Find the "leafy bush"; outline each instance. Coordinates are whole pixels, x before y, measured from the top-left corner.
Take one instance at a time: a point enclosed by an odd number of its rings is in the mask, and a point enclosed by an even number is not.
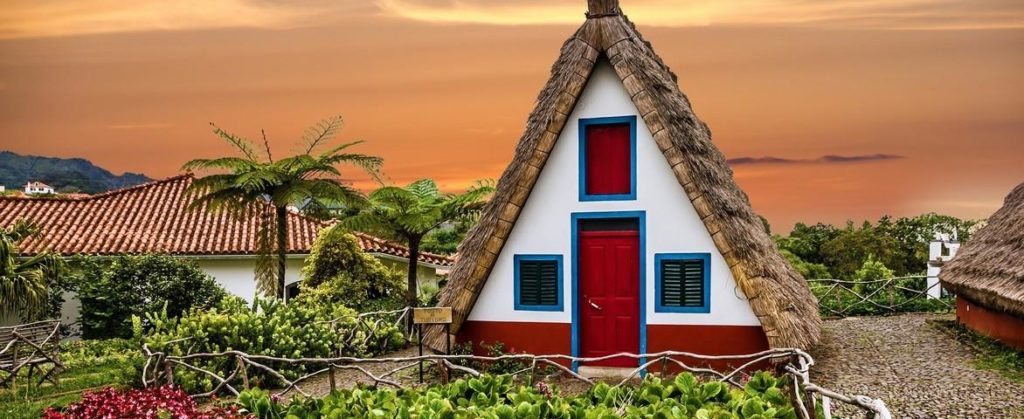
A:
[[[362,311],[371,311],[404,307],[404,294],[403,275],[386,267],[376,258],[363,251],[357,237],[341,228],[333,227],[324,230],[318,237],[313,246],[302,272],[304,280],[301,284],[301,293],[312,294],[314,300],[339,304]]]
[[[188,353],[210,353],[232,350],[253,354],[288,358],[311,357],[329,357],[341,354],[349,356],[370,356],[398,348],[407,342],[397,326],[381,326],[370,337],[368,329],[358,327],[357,312],[340,305],[318,303],[300,295],[296,301],[284,305],[275,299],[265,300],[258,299],[250,306],[243,300],[236,297],[225,297],[218,306],[208,310],[193,310],[177,320],[164,315],[149,315],[153,328],[142,340],[154,350],[165,352],[171,355],[184,355]],[[175,373],[175,380],[189,391],[213,389],[210,377],[190,370],[181,369]],[[219,372],[225,377],[236,367],[235,360],[229,357],[220,357],[214,360],[203,361],[201,368]],[[278,384],[265,371],[254,369],[249,373],[250,380],[256,385],[270,386]],[[287,365],[273,365],[288,378],[293,379],[309,372],[305,366]]]
[[[180,316],[191,308],[203,308],[211,306],[222,299],[227,293],[193,261],[166,255],[117,256],[109,264],[93,258],[82,261],[82,276],[78,284],[78,296],[81,301],[81,318],[83,337],[90,338],[130,337],[132,333],[131,318],[166,309],[167,314],[172,317]]]
[[[105,418],[140,418],[149,419],[164,418],[223,419],[242,418],[236,410],[218,409],[207,411],[201,411],[194,400],[182,390],[171,386],[122,391],[109,387],[97,391],[84,393],[81,400],[68,406],[62,410],[48,408],[42,416],[46,419],[82,419]]]
[[[514,385],[510,376],[486,376],[455,381],[449,384],[406,390],[360,388],[336,391],[322,399],[295,399],[283,404],[259,389],[243,392],[239,399],[243,411],[259,418],[386,417],[504,418],[660,418],[743,419],[796,418],[795,412],[783,390],[787,382],[765,373],[758,373],[740,390],[718,381],[700,382],[691,374],[683,373],[672,379],[647,378],[638,386],[612,387],[601,382],[584,394],[576,396],[562,396],[542,383],[532,387]]]

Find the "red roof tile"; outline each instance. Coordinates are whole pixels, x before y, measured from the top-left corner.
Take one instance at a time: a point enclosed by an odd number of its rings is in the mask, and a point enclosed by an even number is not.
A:
[[[90,196],[40,198],[24,196],[0,197],[0,226],[8,226],[22,218],[29,219],[41,228],[40,233],[22,242],[18,248],[24,254],[33,254],[48,250],[67,255],[74,254],[109,255],[121,254],[166,253],[178,255],[248,255],[257,253],[256,235],[258,216],[235,217],[225,211],[211,211],[205,208],[187,211],[190,198],[184,192],[194,179],[192,175],[186,174],[132,187]],[[294,254],[308,254],[317,235],[327,224],[297,213],[288,213],[288,252]],[[362,233],[356,234],[364,251],[408,258],[408,248]],[[420,263],[449,266],[453,260],[444,256],[422,253]]]

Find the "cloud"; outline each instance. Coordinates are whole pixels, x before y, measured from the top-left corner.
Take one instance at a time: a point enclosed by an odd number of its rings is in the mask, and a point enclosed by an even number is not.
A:
[[[679,27],[722,25],[741,25],[816,26],[832,28],[929,30],[944,30],[1024,28],[1024,6],[1017,0],[845,0],[823,1],[787,0],[737,0],[733,1],[711,0],[639,0],[626,2],[623,9],[632,19],[645,25]],[[374,0],[385,14],[409,19],[439,23],[465,23],[507,25],[538,24],[579,24],[585,9],[584,2],[577,0],[529,0],[512,2],[500,0]]]
[[[776,157],[772,156],[760,157],[741,157],[729,159],[726,161],[732,165],[759,165],[776,164],[780,165],[803,164],[834,164],[864,162],[880,161],[904,159],[904,156],[887,154],[872,154],[868,155],[854,155],[850,156],[832,155],[826,155],[813,159],[797,159]]]
[[[7,4],[0,11],[0,39],[68,36],[126,32],[209,29],[246,27],[255,28],[283,28],[320,23],[329,11],[343,8],[362,9],[355,1],[306,0],[286,2],[259,0],[134,0],[130,1],[114,0],[85,0],[63,1],[46,0],[16,1],[12,4]]]

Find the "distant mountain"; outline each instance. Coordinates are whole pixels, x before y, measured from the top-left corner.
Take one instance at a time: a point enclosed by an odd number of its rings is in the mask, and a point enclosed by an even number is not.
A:
[[[143,174],[129,173],[114,175],[109,171],[95,165],[86,159],[78,158],[69,159],[37,156],[25,156],[6,151],[0,151],[0,185],[6,186],[8,190],[22,189],[28,181],[41,181],[53,187],[59,192],[71,193],[75,192],[92,194],[135,185],[152,180]]]

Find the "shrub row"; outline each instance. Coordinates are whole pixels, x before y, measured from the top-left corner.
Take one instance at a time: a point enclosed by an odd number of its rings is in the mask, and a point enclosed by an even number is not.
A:
[[[408,390],[396,390],[359,388],[334,392],[321,399],[294,399],[284,403],[259,389],[245,391],[238,399],[243,411],[261,419],[282,418],[384,417],[389,418],[573,418],[666,418],[747,419],[796,418],[795,412],[784,392],[787,381],[764,373],[755,374],[743,389],[730,388],[728,384],[716,381],[700,382],[691,374],[683,373],[672,379],[647,378],[638,386],[613,387],[602,383],[577,396],[562,396],[542,383],[532,387],[514,385],[510,376],[486,376],[455,381],[449,384]]]
[[[405,345],[406,341],[399,327],[392,325],[382,325],[373,331],[360,325],[355,311],[340,305],[323,304],[303,299],[300,295],[300,300],[284,304],[274,299],[267,300],[257,299],[250,305],[240,298],[226,297],[214,308],[202,311],[194,310],[176,319],[161,315],[149,315],[152,328],[142,339],[152,350],[178,356],[193,353],[213,353],[235,350],[251,354],[288,358],[309,357],[330,357],[340,355],[366,357],[393,350]],[[208,375],[180,368],[175,370],[175,381],[190,392],[211,390],[214,384]],[[199,362],[199,367],[227,377],[237,365],[233,358],[222,356]],[[290,380],[310,372],[305,365],[267,365],[276,369]],[[252,368],[247,372],[254,385],[271,386],[279,385],[266,371]]]

